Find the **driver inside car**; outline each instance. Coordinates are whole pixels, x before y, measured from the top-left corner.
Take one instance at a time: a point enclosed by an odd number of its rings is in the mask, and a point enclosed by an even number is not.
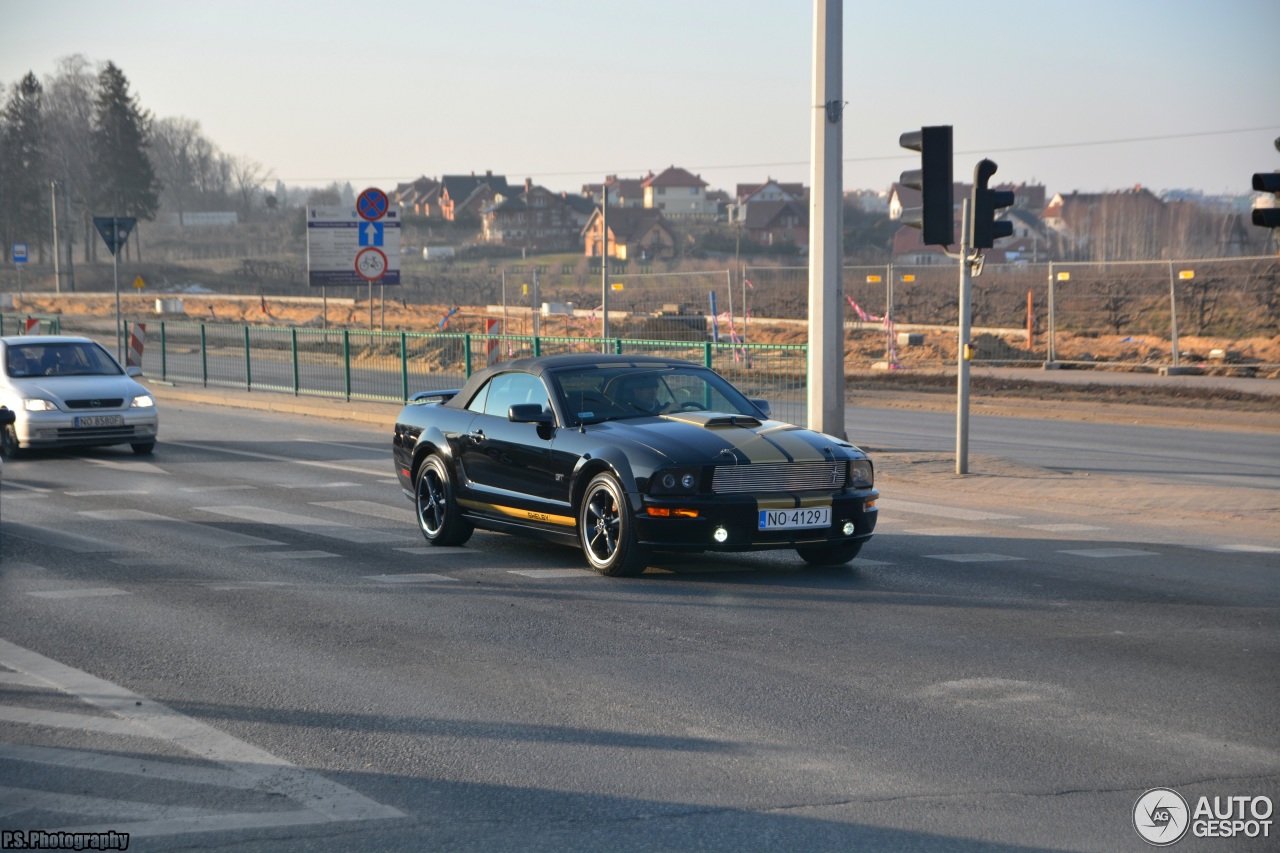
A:
[[[628,377],[619,390],[618,400],[628,407],[648,415],[660,414],[666,410],[667,406],[658,399],[659,382],[657,377],[652,375],[642,375],[637,377]]]

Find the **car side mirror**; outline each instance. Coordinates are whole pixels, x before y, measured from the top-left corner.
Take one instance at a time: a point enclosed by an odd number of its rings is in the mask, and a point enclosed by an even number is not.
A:
[[[15,424],[16,414],[7,407],[0,406],[0,427]]]
[[[751,399],[750,402],[760,410],[764,415],[767,418],[771,417],[771,406],[768,400],[764,399]]]
[[[531,404],[514,404],[509,407],[508,420],[517,423],[534,423],[539,425],[548,426],[553,424],[553,414],[545,410],[542,405],[535,403]]]
[[[138,366],[134,365],[126,366],[126,374],[131,377],[136,378],[142,376],[142,369]]]

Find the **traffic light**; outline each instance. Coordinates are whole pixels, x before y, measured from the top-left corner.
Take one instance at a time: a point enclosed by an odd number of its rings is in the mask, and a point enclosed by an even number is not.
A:
[[[975,167],[970,212],[970,224],[969,247],[974,248],[992,248],[995,239],[1012,236],[1013,232],[1013,225],[1011,221],[995,219],[996,211],[1014,205],[1016,195],[1011,191],[1005,191],[988,189],[988,182],[997,170],[997,164],[987,159],[982,159]]]
[[[1280,172],[1254,173],[1252,177],[1252,187],[1254,191],[1277,194],[1273,204],[1280,205],[1280,176]],[[1280,206],[1268,208],[1255,207],[1252,211],[1252,223],[1257,226],[1269,228],[1280,228]]]
[[[954,211],[952,167],[952,126],[932,126],[900,134],[900,146],[921,152],[921,169],[902,172],[899,183],[921,191],[922,207],[903,210],[902,220],[904,224],[922,229],[923,242],[927,245],[949,245],[954,243]]]

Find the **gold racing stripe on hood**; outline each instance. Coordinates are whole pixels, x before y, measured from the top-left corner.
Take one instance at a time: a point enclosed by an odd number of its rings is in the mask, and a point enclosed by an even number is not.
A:
[[[815,447],[798,434],[800,430],[791,427],[779,429],[776,422],[764,422],[771,425],[747,426],[727,423],[727,417],[713,413],[694,412],[686,413],[663,413],[662,418],[705,428],[713,431],[744,455],[749,463],[821,462],[830,461],[831,457]]]
[[[458,499],[457,504],[473,509],[493,511],[503,515],[527,521],[533,521],[571,527],[576,526],[577,522],[574,518],[512,507],[463,499]]]
[[[815,447],[798,434],[802,430],[796,429],[775,429],[761,430],[761,436],[776,445],[781,451],[789,456],[791,461],[801,462],[832,461],[831,455],[823,453],[820,448]]]

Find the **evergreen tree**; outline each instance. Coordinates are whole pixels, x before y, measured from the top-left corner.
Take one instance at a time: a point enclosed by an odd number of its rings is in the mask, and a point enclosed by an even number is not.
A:
[[[49,225],[49,173],[44,155],[46,148],[42,110],[42,87],[34,73],[28,73],[21,81],[13,85],[10,96],[0,117],[0,228],[6,253],[13,242],[29,242],[35,245],[43,262]]]
[[[93,179],[95,183],[95,203],[101,215],[116,214],[152,221],[158,209],[160,184],[148,153],[152,122],[151,112],[142,110],[134,97],[130,95],[128,82],[121,70],[109,62],[99,75],[93,134]]]

